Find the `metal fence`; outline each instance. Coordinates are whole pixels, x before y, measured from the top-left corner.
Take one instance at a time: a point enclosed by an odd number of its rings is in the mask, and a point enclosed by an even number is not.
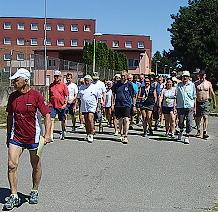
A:
[[[9,77],[15,73],[17,69],[22,67],[26,68],[30,71],[32,75],[31,80],[31,84],[35,86],[39,85],[42,86],[48,86],[52,82],[53,78],[53,70],[60,70],[65,78],[67,73],[72,73],[75,82],[79,82],[77,80],[87,74],[93,75],[93,65],[85,65],[85,64],[53,57],[47,57],[47,70],[45,70],[45,59],[44,55],[38,54],[29,54],[24,51],[18,51],[12,50],[5,48],[0,48],[0,86],[10,86],[11,84]],[[107,70],[106,68],[102,68],[96,67],[96,71],[100,74],[100,79],[102,79],[111,80],[116,73],[114,70]]]

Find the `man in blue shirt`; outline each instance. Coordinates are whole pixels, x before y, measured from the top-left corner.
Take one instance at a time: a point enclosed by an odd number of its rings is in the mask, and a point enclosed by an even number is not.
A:
[[[192,130],[192,126],[193,114],[195,110],[196,93],[196,89],[194,83],[190,81],[190,72],[188,71],[183,71],[182,76],[182,81],[177,85],[176,92],[176,105],[178,116],[178,121],[179,119],[178,125],[180,129],[179,135],[178,136],[178,140],[181,140],[183,132],[185,119],[186,121],[186,136],[184,140],[184,143],[189,144],[189,135]]]
[[[135,104],[134,91],[132,83],[128,81],[128,73],[124,70],[121,74],[121,81],[119,81],[113,85],[112,90],[114,95],[115,103],[114,107],[115,109],[115,115],[118,120],[119,118],[119,128],[121,136],[120,138],[123,143],[126,144],[128,143],[127,135],[128,135],[129,124],[129,120],[131,113],[131,108],[133,105],[133,110],[135,110]]]

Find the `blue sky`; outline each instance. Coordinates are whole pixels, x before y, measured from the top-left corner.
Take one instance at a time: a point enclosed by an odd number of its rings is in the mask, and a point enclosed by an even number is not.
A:
[[[189,0],[60,0],[47,0],[47,17],[72,18],[81,18],[96,19],[97,32],[113,34],[133,34],[150,35],[153,43],[153,53],[158,50],[162,52],[164,48],[165,50],[172,49],[170,42],[170,35],[167,30],[172,22],[169,14],[176,14],[178,11],[180,6],[186,6],[188,1]],[[2,3],[0,9],[0,16],[42,17],[44,17],[44,0],[7,0]]]

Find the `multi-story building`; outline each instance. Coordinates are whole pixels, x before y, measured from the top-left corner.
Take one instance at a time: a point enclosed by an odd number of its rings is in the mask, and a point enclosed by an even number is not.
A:
[[[44,18],[9,17],[0,17],[0,51],[1,55],[0,68],[5,72],[9,71],[12,72],[18,67],[26,67],[35,72],[35,77],[37,80],[36,84],[42,84],[46,81],[50,84],[51,70],[58,68],[62,70],[69,68],[69,61],[80,63],[82,63],[82,59],[83,47],[86,42],[93,42],[95,33],[96,21],[92,19],[73,19],[51,18],[47,18],[46,23]],[[152,42],[149,36],[135,35],[130,35],[104,34],[96,38],[96,41],[106,42],[109,48],[125,53],[128,59],[129,72],[134,74],[145,73],[150,73],[151,61]],[[47,62],[47,70],[45,74],[44,59],[45,50],[46,48]],[[37,60],[41,60],[36,65],[36,55],[38,55]],[[67,61],[66,64],[62,61]]]

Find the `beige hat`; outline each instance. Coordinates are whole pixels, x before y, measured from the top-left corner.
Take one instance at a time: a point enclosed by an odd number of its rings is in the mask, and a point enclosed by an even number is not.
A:
[[[99,75],[98,72],[94,72],[93,77],[91,77],[95,80],[98,80],[99,79]]]
[[[92,77],[89,75],[87,75],[83,78],[86,79],[92,80]]]
[[[190,78],[190,72],[186,70],[182,72],[182,76],[189,76]]]

